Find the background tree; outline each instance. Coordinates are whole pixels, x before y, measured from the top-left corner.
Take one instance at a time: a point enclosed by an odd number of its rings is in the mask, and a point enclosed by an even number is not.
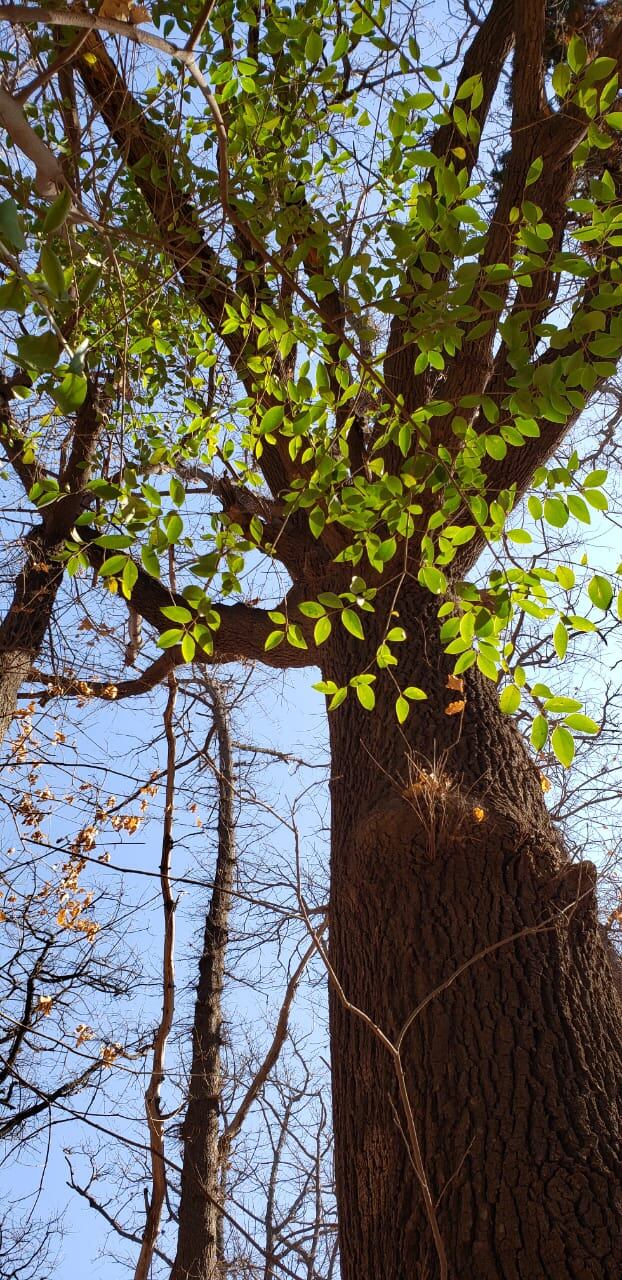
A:
[[[19,369],[5,381],[4,452],[42,522],[51,576],[92,574],[149,626],[163,652],[142,678],[157,681],[182,662],[262,661],[275,667],[320,666],[330,714],[332,830],[329,952],[307,921],[329,972],[337,1188],[342,1276],[555,1276],[618,1275],[622,1252],[616,1209],[620,1034],[611,956],[597,921],[594,866],[570,861],[545,808],[540,776],[509,716],[529,707],[532,747],[571,764],[575,734],[596,734],[600,725],[556,680],[530,679],[515,640],[523,613],[548,625],[559,662],[576,636],[595,634],[613,606],[616,566],[549,560],[547,533],[608,509],[590,406],[608,393],[620,357],[619,160],[621,27],[618,4],[499,0],[455,15],[456,40],[443,58],[414,11],[309,2],[294,9],[227,4],[153,9],[162,37],[106,16],[4,6],[12,46],[0,110],[9,138],[26,159],[1,209],[8,339]],[[38,647],[9,630],[2,644],[23,674]],[[100,383],[111,425],[105,442],[84,407]],[[171,547],[178,548],[175,585],[159,577]],[[50,406],[34,423],[31,390]],[[44,530],[70,510],[54,541]],[[102,367],[113,344],[119,354],[115,371]],[[162,61],[132,59],[148,46]],[[39,132],[30,119],[40,97]],[[523,497],[534,532],[524,528]]]

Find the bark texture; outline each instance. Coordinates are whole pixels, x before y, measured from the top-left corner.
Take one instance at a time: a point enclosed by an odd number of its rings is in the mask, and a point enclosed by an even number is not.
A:
[[[417,1005],[468,961],[476,960],[421,1011],[404,1037],[403,1062],[427,1177],[432,1187],[451,1280],[615,1280],[622,1265],[620,1218],[620,1006],[596,917],[593,865],[570,865],[544,808],[540,778],[511,723],[499,713],[492,684],[468,672],[464,714],[447,715],[444,709],[461,695],[445,687],[449,666],[440,651],[435,608],[415,590],[400,599],[401,621],[416,638],[399,665],[399,683],[423,686],[429,700],[415,707],[402,733],[394,727],[394,690],[388,680],[374,716],[367,716],[350,700],[331,718],[333,835],[330,957],[345,994],[394,1041]],[[430,1280],[442,1274],[406,1143],[406,1125],[388,1053],[361,1021],[345,1009],[333,991],[331,998],[336,1163],[343,1279],[348,1280]],[[345,649],[332,655],[331,673],[337,680],[352,660]]]
[[[40,531],[36,531],[27,539],[25,562],[16,579],[12,601],[5,617],[0,625],[0,744],[4,741],[13,720],[20,688],[27,679],[33,662],[39,654],[50,619],[62,576],[62,568],[52,561]]]

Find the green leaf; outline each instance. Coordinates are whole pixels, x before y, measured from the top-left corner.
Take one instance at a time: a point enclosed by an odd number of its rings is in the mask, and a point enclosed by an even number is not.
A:
[[[43,221],[42,229],[43,235],[49,235],[57,231],[64,223],[70,211],[72,198],[70,191],[66,186],[54,201],[48,210]]]
[[[183,522],[181,517],[176,513],[171,513],[165,518],[164,522],[166,537],[169,544],[173,545],[178,541],[183,529]]]
[[[346,685],[336,691],[328,705],[328,711],[334,710],[341,705],[348,695],[348,689]]]
[[[434,594],[442,594],[446,592],[448,584],[445,574],[435,566],[430,564],[424,564],[418,572],[418,578],[421,584],[425,586]]]
[[[538,714],[534,719],[532,723],[531,734],[531,741],[532,745],[536,751],[541,751],[545,744],[548,734],[548,723],[545,716]]]
[[[133,588],[138,578],[138,568],[132,559],[128,558],[124,567],[122,575],[122,585],[123,593],[126,599],[130,599]]]
[[[538,157],[531,164],[525,180],[525,186],[526,188],[534,184],[540,176],[543,170],[543,161],[542,157]]]
[[[553,642],[556,653],[560,660],[563,660],[566,654],[568,645],[568,633],[566,627],[560,619],[555,628],[553,634]]]
[[[23,250],[26,246],[26,239],[19,219],[17,206],[14,200],[10,198],[0,202],[0,237],[5,243],[17,250]]]
[[[160,567],[158,557],[152,547],[141,547],[141,560],[146,572],[155,578],[159,578],[160,574]]]
[[[579,74],[585,65],[587,60],[587,48],[585,43],[578,34],[573,34],[568,45],[567,56],[567,60],[571,69],[575,74]]]
[[[119,554],[105,559],[98,571],[100,576],[104,577],[112,575],[116,575],[122,572],[125,566],[127,558],[125,555]]]
[[[63,414],[70,414],[82,405],[85,401],[88,387],[87,378],[82,374],[68,373],[57,387],[53,389],[52,393],[59,408]]]
[[[260,422],[259,429],[261,435],[270,434],[279,427],[283,420],[285,411],[283,405],[274,405],[265,412],[262,417]]]
[[[341,614],[341,620],[345,628],[357,639],[364,640],[364,631],[358,614],[353,610],[349,608],[344,608]]]
[[[416,686],[409,686],[403,690],[403,696],[412,701],[418,701],[427,700],[427,694],[420,688]]]
[[[24,315],[29,301],[23,286],[17,276],[13,276],[0,286],[0,311],[13,311],[20,315]]]
[[[557,726],[553,731],[551,735],[551,745],[554,753],[561,764],[565,767],[569,767],[573,761],[575,750],[572,734],[562,726]]]
[[[364,708],[370,711],[374,709],[376,700],[373,688],[368,684],[358,684],[356,687],[356,694],[359,701]]]
[[[309,34],[305,43],[305,57],[308,62],[312,64],[317,63],[322,56],[324,45],[321,35],[313,29]]]
[[[321,535],[326,523],[325,513],[319,506],[315,506],[309,513],[309,526],[312,534],[317,540]]]
[[[400,724],[403,724],[407,718],[410,712],[410,705],[406,698],[401,695],[397,699],[395,705],[397,719]]]
[[[332,624],[330,618],[325,615],[318,620],[314,629],[314,641],[316,645],[320,645],[326,641],[330,635],[332,630]]]
[[[20,361],[25,366],[42,372],[52,370],[56,365],[60,352],[60,341],[52,330],[39,335],[29,335],[21,337],[16,344]]]
[[[582,713],[575,712],[566,717],[564,723],[569,728],[578,732],[593,735],[600,732],[600,727],[594,720]]]
[[[611,604],[614,593],[613,588],[609,580],[599,575],[594,575],[589,584],[587,589],[590,600],[593,604],[604,612],[608,610]]]
[[[193,637],[189,634],[185,634],[181,643],[182,656],[186,662],[191,662],[194,658],[196,650],[196,643]]]
[[[499,697],[499,704],[501,711],[505,714],[512,714],[520,707],[521,699],[521,693],[517,686],[513,683],[505,686]]]
[[[157,642],[158,648],[167,649],[173,647],[179,643],[183,636],[183,630],[180,628],[171,628],[163,632],[159,637]]]
[[[265,641],[264,648],[266,652],[268,652],[275,648],[285,640],[285,632],[280,630],[275,630],[270,633]]]
[[[63,268],[59,258],[49,245],[44,245],[41,251],[41,269],[45,280],[55,298],[60,298],[65,291],[65,281]]]
[[[561,713],[566,713],[581,709],[582,703],[578,700],[562,696],[553,695],[544,701],[544,709],[548,712],[556,714]]]
[[[287,626],[286,631],[287,640],[292,646],[301,649],[306,650],[308,646],[301,629],[298,624],[292,623]]]
[[[545,498],[544,507],[544,517],[547,522],[554,527],[561,528],[565,526],[569,518],[568,511],[564,502],[559,497]]]
[[[304,616],[312,619],[316,619],[325,616],[325,610],[322,605],[315,601],[306,601],[298,604],[298,609]]]
[[[192,612],[182,606],[174,606],[163,606],[160,611],[167,619],[181,623],[189,623],[192,619]]]

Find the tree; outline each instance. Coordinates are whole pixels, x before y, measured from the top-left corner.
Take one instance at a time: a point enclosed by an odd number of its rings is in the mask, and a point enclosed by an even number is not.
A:
[[[128,6],[105,6],[115,17],[14,6],[0,9],[13,32],[12,78],[0,99],[2,125],[25,160],[0,208],[7,335],[18,364],[3,385],[4,454],[38,515],[46,556],[21,570],[14,604],[21,626],[31,569],[54,580],[91,573],[151,628],[163,653],[140,679],[156,682],[182,662],[258,661],[280,668],[319,666],[330,709],[332,836],[329,967],[337,1191],[343,1280],[397,1280],[404,1276],[617,1277],[622,1254],[616,1209],[620,1021],[613,960],[597,921],[594,864],[570,861],[547,815],[539,772],[510,717],[522,706],[532,707],[531,746],[571,765],[575,734],[595,734],[599,726],[563,688],[527,677],[511,638],[523,612],[551,625],[560,662],[571,637],[594,634],[615,600],[611,572],[549,561],[545,533],[606,510],[605,470],[582,465],[592,446],[591,404],[608,393],[622,351],[620,235],[621,24],[618,3],[497,0],[457,14],[455,42],[443,60],[415,10],[308,0],[293,11],[277,5],[156,6],[160,37],[125,22]],[[27,636],[5,624],[0,639],[10,674],[5,710],[44,639],[34,583]],[[163,585],[159,564],[176,546],[179,589]],[[264,608],[247,598],[245,582],[264,572]],[[89,404],[107,396],[105,431]],[[163,59],[131,62],[137,45]]]

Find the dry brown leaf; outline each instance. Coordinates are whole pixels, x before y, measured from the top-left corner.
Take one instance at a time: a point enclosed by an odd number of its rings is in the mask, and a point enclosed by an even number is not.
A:
[[[119,21],[128,21],[132,4],[131,0],[102,0],[98,14],[99,17]]]
[[[466,705],[466,701],[463,699],[459,700],[453,701],[446,706],[445,711],[445,715],[451,716],[462,713]]]
[[[129,20],[133,25],[137,25],[151,21],[151,15],[149,9],[144,5],[140,4],[136,4],[130,9]]]
[[[460,677],[449,673],[446,683],[446,688],[462,693],[464,690],[464,680]]]

